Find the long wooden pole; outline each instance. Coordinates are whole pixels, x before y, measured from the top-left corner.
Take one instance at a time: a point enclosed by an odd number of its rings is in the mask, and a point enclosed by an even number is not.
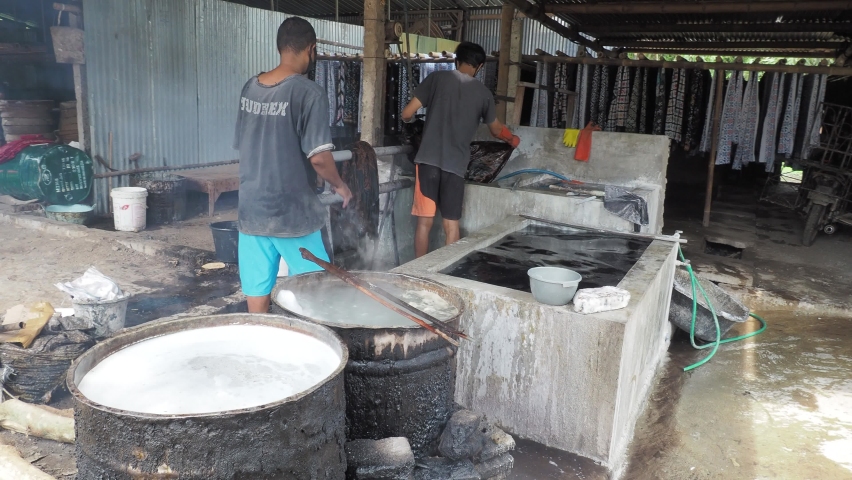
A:
[[[750,64],[715,62],[665,61],[647,60],[638,60],[615,58],[571,57],[536,55],[523,55],[521,61],[553,63],[561,63],[618,66],[681,69],[723,70],[734,71],[753,71],[783,73],[807,73],[840,76],[852,76],[852,68],[842,67],[794,65]],[[730,53],[734,56],[739,54],[735,52]]]
[[[725,32],[732,32],[755,33],[760,32],[781,33],[804,32],[847,32],[852,31],[852,22],[832,22],[810,23],[797,22],[797,23],[705,23],[698,24],[694,23],[654,23],[631,25],[627,27],[618,24],[580,25],[578,30],[592,34],[623,34],[628,30],[630,34],[639,33],[683,33],[706,32],[710,33]]]
[[[502,9],[500,32],[500,44],[496,95],[504,97],[508,95],[509,71],[510,65],[510,57],[512,26],[515,10],[512,4],[503,4]],[[500,101],[497,107],[497,117],[501,122],[506,123],[507,101]]]
[[[768,13],[830,11],[852,9],[852,1],[846,0],[801,0],[799,1],[743,1],[737,2],[727,1],[683,2],[641,2],[633,1],[586,3],[550,3],[545,6],[545,12],[552,13],[591,15],[597,14],[610,15],[639,14],[700,14],[723,13]]]
[[[716,95],[713,115],[712,142],[710,155],[708,161],[708,176],[705,197],[704,215],[702,223],[705,227],[709,226],[710,220],[711,209],[716,157],[718,149],[720,126],[721,112],[723,104],[725,70],[717,70],[716,88],[715,95]]]
[[[363,281],[346,271],[314,256],[311,252],[304,248],[299,249],[303,258],[318,265],[328,272],[336,276],[346,283],[395,312],[407,318],[433,333],[443,338],[454,346],[459,346],[459,342],[451,338],[448,334],[453,334],[463,338],[468,338],[464,333],[453,329],[443,322],[407,304],[405,310],[398,305],[402,302],[380,288]],[[429,324],[406,310],[411,310],[429,320],[433,323]]]

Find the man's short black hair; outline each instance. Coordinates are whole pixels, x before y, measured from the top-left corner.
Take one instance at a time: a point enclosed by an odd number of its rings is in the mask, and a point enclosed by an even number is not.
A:
[[[286,50],[296,53],[302,52],[317,41],[316,33],[312,25],[305,19],[298,17],[291,17],[282,22],[278,30],[277,37],[277,48],[280,53]]]
[[[480,67],[486,61],[486,53],[482,46],[471,42],[461,42],[455,50],[456,60],[460,63],[465,63],[476,68]]]

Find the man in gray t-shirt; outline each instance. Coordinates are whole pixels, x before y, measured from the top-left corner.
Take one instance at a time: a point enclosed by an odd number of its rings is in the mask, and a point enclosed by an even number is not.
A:
[[[240,153],[240,180],[238,213],[239,233],[239,266],[242,289],[248,300],[249,313],[266,313],[269,308],[271,291],[275,283],[281,258],[286,262],[290,275],[319,270],[318,266],[302,258],[298,248],[303,247],[325,261],[329,258],[322,241],[320,230],[325,222],[326,211],[315,193],[316,174],[330,183],[347,205],[353,194],[340,177],[331,153],[333,147],[329,123],[327,94],[321,87],[304,76],[316,58],[316,34],[312,26],[303,18],[291,17],[281,24],[276,38],[281,63],[274,69],[251,78],[242,89],[233,147]]]
[[[428,252],[429,236],[437,210],[441,211],[447,246],[459,239],[459,222],[462,212],[464,189],[464,180],[470,160],[470,146],[480,122],[487,124],[493,136],[517,147],[521,139],[512,134],[496,117],[493,95],[483,84],[474,78],[484,64],[486,56],[482,46],[464,41],[456,49],[456,70],[433,72],[414,90],[414,97],[402,112],[402,119],[407,122],[413,121],[415,113],[422,107],[427,107],[426,121],[420,147],[415,159],[417,172],[412,215],[417,217],[417,229],[415,235],[415,253],[419,258]]]

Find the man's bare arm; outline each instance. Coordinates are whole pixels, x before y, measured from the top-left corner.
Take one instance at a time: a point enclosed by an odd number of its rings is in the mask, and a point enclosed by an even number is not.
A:
[[[346,208],[353,196],[349,188],[340,177],[331,151],[327,151],[316,154],[309,159],[314,169],[321,178],[331,184],[335,192],[343,198],[343,208]]]

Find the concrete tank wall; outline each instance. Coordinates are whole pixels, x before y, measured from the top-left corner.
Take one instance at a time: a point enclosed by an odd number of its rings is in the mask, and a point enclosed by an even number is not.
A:
[[[461,327],[473,340],[462,342],[458,355],[456,399],[460,404],[485,412],[502,427],[514,434],[599,461],[618,474],[637,419],[649,390],[649,386],[670,339],[670,327],[667,319],[676,248],[672,242],[653,241],[641,258],[618,285],[631,292],[631,301],[626,309],[590,315],[575,314],[570,306],[556,307],[539,304],[530,294],[437,273],[474,250],[491,244],[503,236],[526,226],[529,222],[518,217],[512,217],[394,270],[437,281],[456,289],[466,302],[466,314],[461,321]]]

